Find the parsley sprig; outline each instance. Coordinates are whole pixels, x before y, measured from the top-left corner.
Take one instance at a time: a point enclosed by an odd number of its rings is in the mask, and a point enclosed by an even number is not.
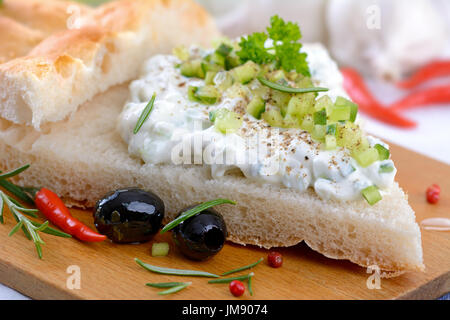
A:
[[[250,60],[259,64],[275,63],[278,68],[283,68],[286,72],[295,71],[306,76],[310,76],[310,71],[306,60],[307,54],[300,52],[302,45],[299,41],[302,35],[298,24],[291,22],[286,22],[276,14],[271,19],[271,25],[267,29],[267,33],[263,32],[256,32],[246,37],[242,37],[239,44],[240,48],[236,53],[244,62]],[[273,42],[273,47],[266,47],[266,42],[270,38]]]

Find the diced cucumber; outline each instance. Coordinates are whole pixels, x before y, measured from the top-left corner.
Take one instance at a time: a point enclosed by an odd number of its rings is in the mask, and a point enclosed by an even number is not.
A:
[[[209,62],[203,61],[201,65],[202,69],[205,74],[209,71],[211,71],[218,72],[222,70],[221,66],[218,65],[211,62]]]
[[[249,96],[251,92],[250,93],[250,89],[246,86],[239,83],[234,83],[231,87],[227,89],[227,96],[232,99],[237,98],[244,98]]]
[[[351,123],[348,122],[344,125],[339,123],[337,126],[337,142],[338,146],[342,146],[351,149],[353,149],[360,145],[362,140],[362,133],[359,127]]]
[[[309,132],[313,132],[312,131],[314,128],[314,123],[312,115],[308,114],[303,118],[301,125],[301,129]]]
[[[332,136],[336,137],[337,135],[337,124],[330,124],[326,126],[326,134]]]
[[[233,49],[233,47],[228,45],[224,43],[221,43],[219,47],[215,50],[216,53],[224,57],[228,56],[231,53]]]
[[[189,51],[185,46],[181,45],[182,46],[178,46],[173,49],[173,55],[174,55],[179,59],[182,61],[186,61],[188,60],[190,56]]]
[[[195,77],[203,79],[205,77],[205,73],[202,67],[202,61],[199,59],[195,59],[197,60],[187,61],[182,63],[180,67],[180,71],[183,76],[190,77]]]
[[[282,70],[278,70],[274,71],[269,74],[268,75],[268,80],[274,82],[279,82],[281,80],[287,81],[285,75],[284,71]]]
[[[235,68],[230,71],[232,76],[235,81],[240,83],[245,84],[251,81],[258,75],[259,71],[259,66],[255,63],[252,61],[247,61],[246,63],[240,66]]]
[[[216,52],[210,54],[205,57],[205,61],[209,62],[210,63],[218,65],[224,68],[225,66],[225,57],[221,55]]]
[[[284,120],[279,110],[273,109],[263,112],[261,118],[266,121],[270,125],[274,127],[283,127],[283,120]]]
[[[326,111],[327,110],[323,109],[322,110],[315,112],[313,116],[315,126],[316,125],[323,125],[325,126],[327,122],[327,116]]]
[[[307,113],[307,110],[308,112],[310,106],[306,103],[305,104],[305,100],[301,98],[301,95],[294,95],[296,96],[292,96],[288,103],[287,108],[286,114],[294,116],[300,117]]]
[[[290,94],[278,91],[271,91],[270,96],[271,103],[280,108],[281,113],[283,117],[287,114],[288,103],[289,103],[291,96]]]
[[[167,256],[169,252],[169,244],[166,242],[163,242],[159,243],[153,243],[152,248],[152,256]]]
[[[349,105],[343,106],[338,105],[334,105],[329,107],[329,120],[334,122],[341,121],[345,121],[350,119],[351,112],[351,108]]]
[[[212,104],[216,103],[220,95],[219,91],[213,86],[209,85],[208,85],[201,87],[189,86],[188,89],[188,98],[192,101],[199,102],[205,104]]]
[[[363,167],[366,167],[378,160],[378,151],[375,149],[370,147],[361,151],[358,149],[352,151],[352,155],[355,160]]]
[[[327,95],[322,96],[322,97],[315,101],[314,108],[315,111],[319,111],[323,109],[324,109],[329,113],[330,108],[333,104],[331,98]]]
[[[284,117],[283,122],[283,128],[295,128],[299,129],[300,128],[299,119],[296,117],[292,116],[288,114]]]
[[[323,141],[326,135],[326,126],[324,125],[319,125],[315,124],[311,133],[312,138],[316,140]]]
[[[370,205],[373,205],[382,199],[382,197],[377,187],[373,185],[366,188],[361,191],[362,195]]]
[[[328,150],[333,150],[337,147],[336,136],[327,134],[325,137],[325,149]]]
[[[230,70],[237,67],[242,64],[242,62],[239,57],[233,54],[229,54],[225,59],[225,68],[226,70]]]
[[[208,85],[213,85],[214,83],[214,79],[217,73],[218,72],[212,71],[207,71],[206,73],[205,80],[205,84]]]
[[[216,77],[214,78],[214,82],[219,90],[223,92],[224,91],[231,87],[233,84],[233,80],[231,76],[228,72],[220,71],[222,72],[218,72]]]
[[[356,119],[358,108],[357,104],[356,104],[349,100],[343,97],[339,96],[336,100],[334,105],[337,106],[349,106],[350,108],[350,115],[348,120],[353,123]]]
[[[314,85],[311,79],[312,78],[301,76],[296,81],[296,86],[299,88],[309,88],[314,87]]]
[[[385,160],[389,159],[390,154],[389,150],[385,148],[385,147],[380,144],[377,144],[373,147],[378,151],[379,159],[380,160]]]
[[[238,130],[241,126],[243,121],[241,117],[237,114],[234,112],[224,108],[220,109],[215,112],[215,116],[214,125],[216,129],[225,134],[228,133],[232,133]]]
[[[261,97],[257,96],[255,96],[250,102],[247,106],[247,112],[251,115],[257,119],[260,119],[263,112],[265,112],[265,102]]]

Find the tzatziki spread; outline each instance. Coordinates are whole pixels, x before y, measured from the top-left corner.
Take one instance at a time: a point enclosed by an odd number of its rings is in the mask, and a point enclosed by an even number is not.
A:
[[[258,119],[245,111],[254,91],[264,86],[256,78],[236,89],[224,91],[215,103],[206,104],[189,98],[188,88],[205,86],[205,79],[183,76],[180,72],[181,59],[173,55],[156,55],[148,60],[143,68],[141,77],[130,84],[130,97],[118,119],[118,130],[123,138],[128,144],[129,153],[152,165],[167,164],[188,164],[208,166],[214,179],[218,179],[228,173],[239,171],[247,178],[263,184],[268,183],[303,191],[311,186],[322,199],[351,200],[363,199],[362,190],[375,185],[380,191],[381,195],[388,190],[393,183],[396,172],[393,162],[389,158],[375,161],[366,166],[361,165],[351,154],[347,148],[338,146],[328,151],[324,146],[324,142],[313,139],[310,133],[299,128],[282,128],[268,125],[264,119]],[[338,96],[347,97],[342,85],[342,77],[335,63],[329,56],[325,48],[318,44],[303,45],[302,51],[306,53],[313,85],[328,88],[328,91],[318,93],[316,99],[325,95],[329,96],[334,104]],[[236,130],[224,133],[217,128],[211,118],[217,111],[224,109],[233,111],[242,123]],[[151,113],[137,133],[132,133],[137,122],[153,94],[157,94]],[[213,52],[192,46],[189,50],[190,55],[202,58]],[[378,145],[388,150],[388,146],[376,138],[367,135],[368,149]],[[218,71],[213,78],[213,85],[219,86],[224,79],[224,72]],[[266,111],[276,107],[264,95]],[[359,123],[358,117],[354,123]]]

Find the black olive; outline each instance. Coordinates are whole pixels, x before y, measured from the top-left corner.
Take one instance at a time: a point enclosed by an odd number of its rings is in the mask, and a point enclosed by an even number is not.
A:
[[[163,201],[154,193],[135,188],[129,188],[113,191],[105,196],[97,202],[94,213],[94,222],[96,227],[99,232],[105,235],[114,242],[119,243],[145,242],[150,240],[158,231],[161,227],[165,209]]]
[[[204,260],[218,253],[222,248],[225,242],[227,235],[227,228],[222,216],[217,211],[212,208],[209,208],[182,222],[172,229],[172,234],[174,241],[182,253],[189,258],[196,260]],[[192,208],[192,206],[183,210],[180,214]]]

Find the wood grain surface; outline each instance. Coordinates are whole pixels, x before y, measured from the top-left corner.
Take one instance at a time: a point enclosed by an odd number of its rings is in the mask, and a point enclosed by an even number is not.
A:
[[[231,299],[227,284],[207,284],[207,278],[182,277],[154,274],[143,269],[134,262],[135,257],[154,265],[177,268],[202,270],[218,274],[253,262],[264,256],[265,261],[253,269],[255,276],[253,281],[254,295],[250,296],[247,291],[241,299],[434,299],[450,291],[450,232],[443,232],[422,230],[422,237],[426,272],[408,272],[396,278],[381,279],[381,289],[368,289],[366,283],[369,276],[365,269],[349,262],[329,259],[313,251],[303,243],[293,247],[278,249],[284,255],[284,265],[276,270],[267,265],[267,250],[251,246],[245,247],[228,243],[216,257],[206,262],[193,262],[182,257],[174,247],[169,235],[157,236],[153,241],[168,241],[171,247],[168,257],[151,257],[151,242],[139,245],[118,245],[110,242],[86,244],[73,239],[63,239],[44,234],[43,259],[38,259],[32,242],[19,232],[11,238],[7,235],[15,223],[9,212],[5,212],[6,223],[0,226],[0,282],[7,285],[32,298],[41,299]],[[450,217],[450,166],[441,163],[392,144],[393,158],[398,169],[397,180],[409,195],[410,203],[415,211],[418,222],[429,217]],[[158,289],[145,286],[146,282],[162,282],[166,281],[193,281],[192,285],[179,293],[167,296],[158,296]],[[79,266],[81,274],[81,288],[71,290],[65,285],[70,274],[66,270],[71,265]],[[442,190],[440,202],[436,205],[429,205],[425,199],[425,190],[431,183],[438,183]],[[92,226],[92,212],[72,210],[74,215]]]

